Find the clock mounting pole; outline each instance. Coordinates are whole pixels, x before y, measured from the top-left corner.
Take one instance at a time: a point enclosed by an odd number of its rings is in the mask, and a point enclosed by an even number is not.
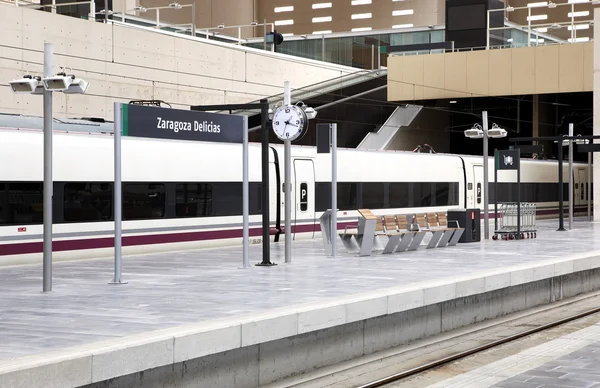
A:
[[[287,139],[284,142],[284,158],[285,162],[284,169],[284,187],[285,217],[285,263],[291,263],[291,140]],[[285,107],[291,105],[291,94],[290,81],[284,81],[284,99],[283,106]]]

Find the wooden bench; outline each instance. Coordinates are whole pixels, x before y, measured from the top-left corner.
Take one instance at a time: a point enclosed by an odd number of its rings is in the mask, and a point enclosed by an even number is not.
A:
[[[391,233],[395,233],[399,235],[399,240],[393,252],[402,252],[406,250],[417,250],[425,235],[425,232],[419,231],[413,231],[409,229],[409,224],[407,220],[407,215],[399,215],[393,216],[384,216],[384,221],[387,231]]]
[[[381,219],[377,222],[378,217],[373,214],[369,209],[358,209],[359,214],[362,216],[358,218],[358,225],[356,230],[347,230],[337,233],[341,238],[344,245],[349,251],[353,250],[352,238],[355,239],[358,246],[359,256],[369,256],[372,251],[373,245],[375,241],[375,234],[377,233],[377,229],[383,230]]]
[[[456,230],[455,228],[448,228],[446,223],[445,225],[441,225],[437,213],[427,213],[427,222],[429,226],[431,231],[433,232],[437,239],[436,243],[436,247],[443,247],[447,246],[452,237]]]

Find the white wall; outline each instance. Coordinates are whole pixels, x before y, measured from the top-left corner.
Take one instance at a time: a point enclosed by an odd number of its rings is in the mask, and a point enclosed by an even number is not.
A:
[[[87,95],[67,96],[61,93],[54,93],[54,113],[56,117],[97,117],[112,118],[112,105],[114,101],[128,101],[136,99],[161,99],[172,104],[174,108],[188,109],[189,105],[238,103],[253,101],[282,92],[284,79],[290,79],[292,90],[357,71],[357,69],[215,42],[155,32],[150,29],[141,29],[88,21],[0,3],[0,112],[42,115],[42,96],[14,95],[8,86],[9,81],[28,73],[43,74],[43,49],[45,41],[55,43],[55,73],[62,66],[72,69],[73,73],[91,82]]]

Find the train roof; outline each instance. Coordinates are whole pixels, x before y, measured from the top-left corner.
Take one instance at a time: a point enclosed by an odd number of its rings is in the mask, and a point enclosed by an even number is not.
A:
[[[70,132],[95,133],[113,133],[113,122],[98,118],[53,118],[53,129],[56,130]],[[0,128],[40,129],[43,130],[43,117],[30,115],[14,114],[0,113]]]

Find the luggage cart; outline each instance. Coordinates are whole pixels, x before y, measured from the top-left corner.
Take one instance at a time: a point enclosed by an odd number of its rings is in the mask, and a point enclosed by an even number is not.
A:
[[[520,230],[518,230],[517,225],[519,217],[518,212],[517,203],[504,203],[506,204],[501,204],[498,215],[499,215],[499,229],[494,232],[493,240],[509,240],[531,238],[537,238],[536,219],[536,204],[532,203],[521,203],[520,210]]]

